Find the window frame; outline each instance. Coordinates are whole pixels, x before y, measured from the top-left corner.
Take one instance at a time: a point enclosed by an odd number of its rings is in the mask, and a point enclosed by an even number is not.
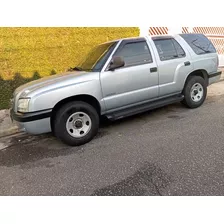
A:
[[[166,37],[152,37],[153,42],[155,46],[155,48],[159,56],[160,61],[167,61],[172,60],[181,59],[186,57],[186,53],[182,46],[181,45],[174,37],[168,36]],[[168,59],[161,59],[159,52],[155,43],[155,41],[159,41],[162,40],[160,41],[167,40],[171,40],[173,46],[176,52],[177,56],[178,57],[175,57]],[[183,51],[184,53],[184,55],[180,57],[181,56],[178,56],[178,50],[175,45],[174,43],[175,41],[177,45],[178,44]]]
[[[145,43],[148,49],[149,53],[149,54],[151,57],[151,61],[149,62],[145,62],[139,63],[132,65],[126,65],[120,68],[117,69],[122,69],[132,67],[148,64],[152,64],[154,61],[153,62],[153,57],[150,49],[145,38],[137,38],[135,39],[127,39],[121,40],[120,44],[119,45],[112,55],[111,54],[111,59],[110,57],[109,62],[105,70],[106,71],[110,70],[109,69],[110,63],[114,55],[115,57],[116,53],[120,51],[125,45],[130,44],[138,43],[143,42]]]

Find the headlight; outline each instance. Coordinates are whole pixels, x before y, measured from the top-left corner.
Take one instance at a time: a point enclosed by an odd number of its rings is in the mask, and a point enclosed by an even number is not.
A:
[[[19,99],[18,102],[17,111],[20,112],[28,112],[29,103],[30,99]]]

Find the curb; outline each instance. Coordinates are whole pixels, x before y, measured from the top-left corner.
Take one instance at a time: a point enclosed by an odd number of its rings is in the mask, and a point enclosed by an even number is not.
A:
[[[7,129],[1,130],[0,131],[0,138],[3,137],[5,137],[9,135],[15,134],[20,132],[17,127],[12,127]]]

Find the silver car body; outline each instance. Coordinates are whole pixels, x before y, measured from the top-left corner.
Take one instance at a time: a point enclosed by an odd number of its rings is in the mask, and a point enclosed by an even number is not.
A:
[[[152,56],[153,62],[141,65],[126,67],[111,71],[107,69],[112,58],[113,54],[122,42],[128,39],[123,39],[119,40],[115,48],[105,64],[101,72],[92,72],[74,71],[43,78],[26,84],[16,89],[14,93],[13,106],[13,113],[18,114],[17,106],[19,98],[30,98],[29,107],[29,113],[47,111],[51,112],[58,103],[67,98],[80,95],[87,95],[95,98],[99,103],[101,110],[101,115],[109,114],[123,109],[165,97],[174,95],[182,92],[187,78],[193,71],[200,70],[206,71],[209,76],[217,72],[218,68],[218,57],[217,53],[206,54],[202,55],[197,55],[180,35],[174,35],[175,40],[180,44],[186,53],[185,57],[174,59],[176,60],[161,61],[155,45],[151,37],[149,36],[144,37],[146,41]],[[18,126],[25,131],[29,133],[36,134],[51,132],[50,116],[39,120],[24,122],[17,122]],[[208,85],[218,81],[221,73],[219,74],[213,77],[208,77]],[[159,69],[152,73],[150,69],[157,67]],[[185,62],[190,62],[190,66],[185,66]]]

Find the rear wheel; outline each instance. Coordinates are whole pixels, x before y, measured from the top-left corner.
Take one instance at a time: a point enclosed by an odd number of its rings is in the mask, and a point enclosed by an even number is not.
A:
[[[76,146],[84,144],[92,140],[97,133],[99,128],[99,116],[95,108],[84,102],[77,101],[71,102],[66,104],[59,109],[54,120],[54,131],[55,135],[65,143],[72,146]]]
[[[205,81],[202,77],[198,76],[193,76],[188,79],[188,80],[183,91],[184,97],[183,104],[187,106],[189,108],[196,108],[201,106],[204,102],[206,98],[207,94],[207,86]]]

